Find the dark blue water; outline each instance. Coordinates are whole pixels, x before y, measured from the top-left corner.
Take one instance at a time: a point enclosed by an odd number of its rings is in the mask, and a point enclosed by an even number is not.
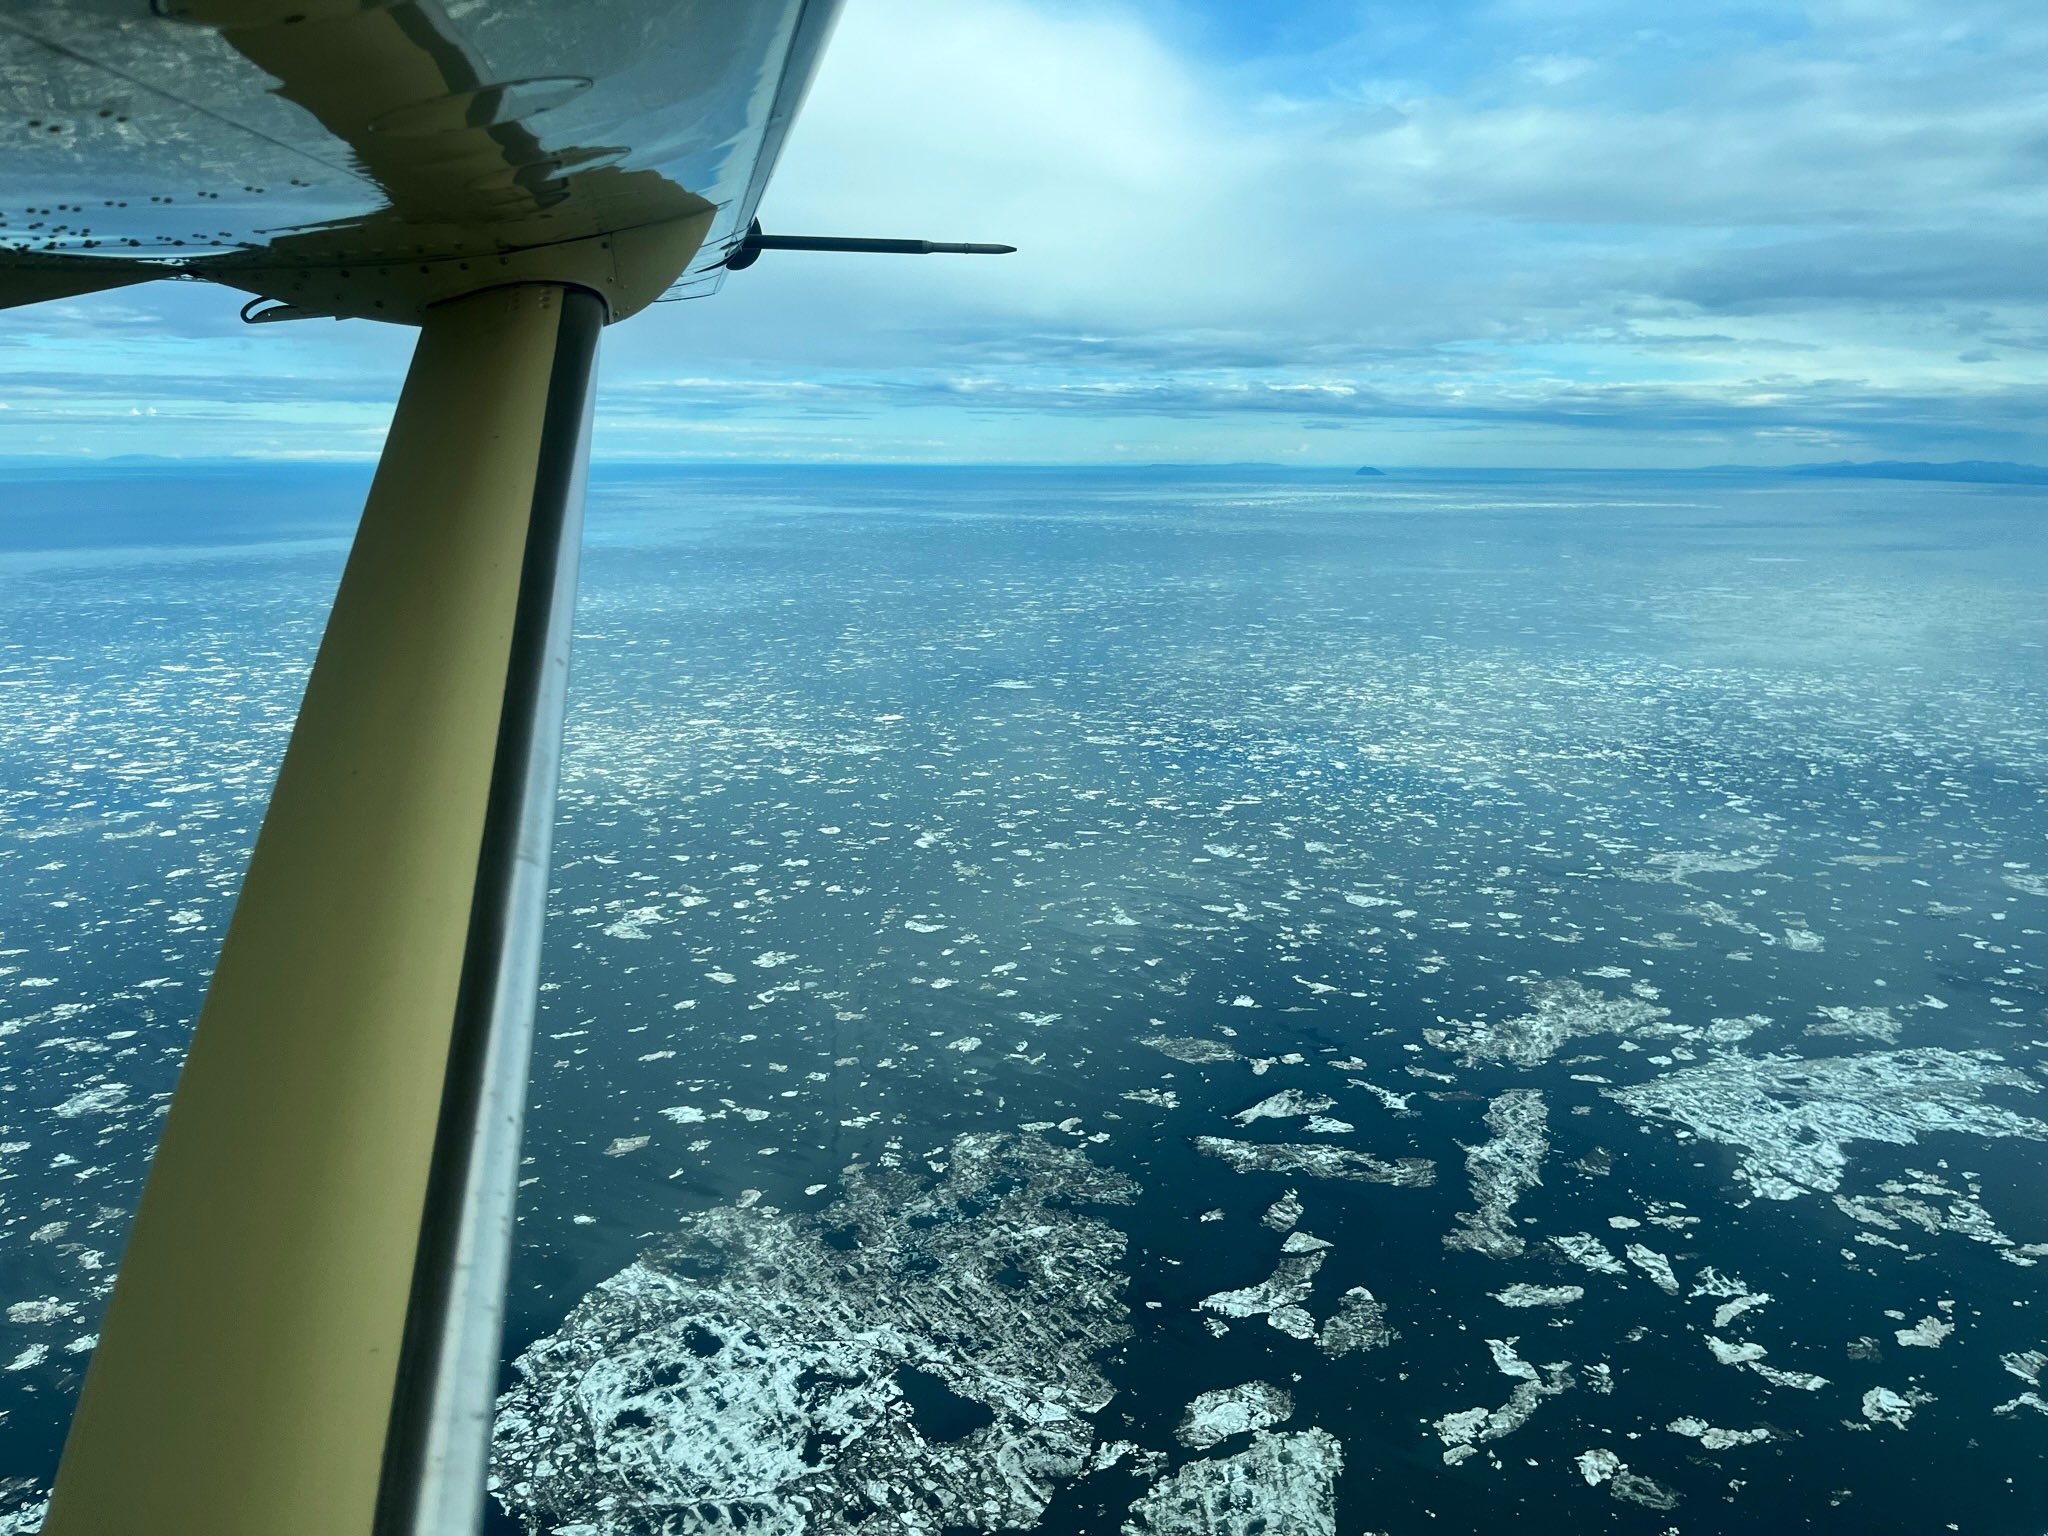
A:
[[[557,1331],[578,1299],[668,1235],[738,1202],[808,1221],[877,1167],[926,1172],[965,1133],[1020,1130],[1131,1178],[1134,1201],[1092,1212],[1123,1236],[1130,1339],[1096,1361],[1115,1393],[1093,1428],[1165,1459],[1054,1480],[1039,1529],[1113,1532],[1156,1479],[1252,1444],[1184,1445],[1175,1428],[1197,1394],[1261,1380],[1293,1394],[1281,1435],[1323,1429],[1343,1447],[1330,1518],[1339,1532],[1477,1529],[1511,1516],[1538,1528],[2037,1532],[2048,1491],[2048,1426],[2003,1358],[2048,1347],[2033,1246],[2048,1240],[2040,1081],[2048,714],[2041,701],[2048,507],[2038,490],[1692,476],[1343,478],[1273,472],[610,471],[594,487],[508,1358]],[[48,477],[19,486],[0,532],[0,1300],[56,1304],[0,1327],[0,1475],[46,1481],[145,1160],[318,632],[363,482],[357,471]],[[1816,1111],[1782,1080],[1761,1095],[1845,1155],[1834,1185],[1758,1199],[1776,1152],[1755,1118],[1677,1122],[1613,1097],[1734,1054],[1889,1062],[1883,1093]],[[1325,1257],[1300,1308],[1320,1328],[1352,1287],[1369,1288],[1399,1338],[1356,1354],[1200,1303],[1274,1275],[1282,1238],[1258,1218],[1291,1188]],[[1449,1249],[1490,1104],[1533,1089],[1548,1117],[1504,1256]],[[1644,1014],[1527,1060],[1469,1049],[1564,982]],[[1432,1160],[1423,1188],[1228,1167],[1198,1136]],[[1505,1339],[1532,1366],[1569,1365],[1526,1420],[1446,1466],[1445,1417],[1505,1405],[1517,1384],[1485,1342]],[[935,1445],[992,1430],[944,1371],[896,1389]],[[1587,1480],[1576,1458],[1607,1449],[1676,1504],[1661,1512]],[[1826,1383],[1809,1391],[1715,1359],[1709,1336]],[[1771,1299],[1718,1326],[1707,1268]],[[1493,1296],[1513,1284],[1584,1287],[1569,1306],[1510,1309]],[[1984,1082],[1929,1089],[1924,1050],[1963,1053]],[[1317,1116],[1231,1117],[1285,1090],[1332,1101]],[[1596,1236],[1623,1273],[1575,1265],[1548,1238]],[[1668,1426],[1687,1420],[1770,1437],[1719,1450]],[[1232,1059],[1187,1062],[1146,1040],[1205,1040]],[[1677,1295],[1623,1253],[1634,1242],[1670,1263]],[[1930,1315],[1954,1326],[1933,1348],[1894,1337]],[[1875,1388],[1907,1400],[1903,1424],[1865,1414]]]

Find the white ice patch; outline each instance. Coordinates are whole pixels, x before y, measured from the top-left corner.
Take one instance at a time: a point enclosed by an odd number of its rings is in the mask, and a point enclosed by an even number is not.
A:
[[[1930,1315],[1924,1317],[1911,1327],[1895,1330],[1895,1339],[1900,1346],[1934,1348],[1955,1332],[1955,1325],[1939,1316]]]
[[[1887,1424],[1900,1429],[1906,1428],[1917,1405],[1932,1400],[1928,1395],[1915,1391],[1900,1394],[1884,1387],[1873,1387],[1863,1394],[1861,1405],[1862,1416],[1871,1422]]]
[[[1828,1384],[1827,1379],[1814,1374],[1783,1369],[1765,1363],[1766,1347],[1752,1341],[1733,1342],[1709,1335],[1703,1339],[1709,1350],[1719,1363],[1748,1369],[1772,1385],[1813,1392]]]
[[[1738,1173],[1758,1195],[1780,1200],[1837,1189],[1849,1161],[1844,1145],[1857,1139],[1912,1146],[1923,1133],[1950,1132],[1981,1136],[2048,1139],[2048,1124],[1985,1101],[1988,1089],[2039,1092],[2032,1079],[1990,1052],[1921,1049],[1809,1060],[1783,1055],[1754,1058],[1733,1054],[1632,1087],[1601,1091],[1640,1116],[1676,1122],[1701,1137],[1742,1149]]]
[[[1314,1280],[1327,1258],[1326,1252],[1319,1250],[1306,1253],[1281,1254],[1273,1273],[1265,1280],[1253,1286],[1213,1293],[1199,1301],[1199,1308],[1219,1316],[1241,1319],[1264,1316],[1270,1325],[1295,1337],[1314,1336],[1314,1324],[1301,1305],[1312,1292]]]
[[[1664,1255],[1639,1244],[1631,1243],[1625,1249],[1627,1260],[1647,1274],[1656,1285],[1668,1294],[1677,1295],[1681,1288],[1668,1259]]]
[[[1661,1511],[1675,1508],[1679,1501],[1676,1492],[1649,1478],[1632,1472],[1621,1458],[1611,1450],[1595,1449],[1580,1454],[1574,1461],[1586,1484],[1597,1487],[1605,1484],[1615,1500],[1633,1503]]]
[[[1239,1053],[1233,1048],[1216,1040],[1197,1037],[1151,1036],[1139,1042],[1176,1060],[1191,1064],[1218,1063],[1239,1060]]]
[[[1240,1125],[1248,1125],[1260,1119],[1303,1118],[1316,1115],[1334,1106],[1335,1101],[1326,1096],[1289,1088],[1273,1095],[1230,1117]]]
[[[1497,1368],[1517,1381],[1506,1403],[1497,1409],[1473,1408],[1445,1415],[1432,1424],[1445,1448],[1442,1458],[1446,1465],[1455,1465],[1476,1454],[1480,1445],[1514,1432],[1528,1422],[1543,1398],[1559,1394],[1571,1386],[1570,1364],[1560,1362],[1543,1366],[1540,1373],[1514,1352],[1514,1339],[1486,1341]]]
[[[1289,1189],[1262,1214],[1261,1223],[1275,1231],[1290,1232],[1302,1216],[1305,1207],[1297,1191]]]
[[[1473,1251],[1500,1259],[1522,1254],[1527,1242],[1514,1230],[1513,1206],[1528,1189],[1541,1184],[1541,1163],[1548,1150],[1546,1105],[1539,1090],[1517,1089],[1502,1093],[1491,1102],[1484,1120],[1493,1137],[1485,1143],[1466,1148],[1466,1161],[1477,1211],[1457,1213],[1458,1228],[1443,1238],[1446,1248]]]
[[[1038,1522],[1058,1483],[1085,1470],[1095,1443],[1089,1420],[1113,1395],[1099,1363],[1129,1336],[1121,1234],[1074,1208],[1081,1202],[1128,1202],[1134,1187],[1073,1151],[1025,1135],[972,1134],[955,1139],[938,1180],[890,1168],[851,1172],[839,1200],[816,1214],[722,1207],[686,1218],[680,1232],[598,1287],[513,1363],[519,1382],[498,1403],[492,1492],[532,1529],[621,1536],[656,1528],[679,1509],[704,1526],[794,1536],[947,1528],[1028,1528]]]
[[[1231,1436],[1268,1428],[1291,1417],[1294,1405],[1290,1392],[1263,1382],[1251,1382],[1236,1387],[1201,1393],[1190,1403],[1175,1432],[1180,1442],[1196,1450],[1207,1450]]]
[[[1260,1144],[1201,1135],[1193,1140],[1198,1151],[1217,1157],[1239,1172],[1266,1171],[1303,1173],[1313,1177],[1375,1182],[1412,1187],[1427,1186],[1435,1181],[1434,1164],[1427,1159],[1405,1158],[1390,1162],[1346,1148],[1314,1144]]]
[[[1355,1287],[1346,1291],[1340,1299],[1338,1312],[1324,1323],[1319,1339],[1320,1348],[1331,1357],[1339,1357],[1355,1352],[1383,1347],[1399,1337],[1398,1331],[1387,1324],[1385,1307],[1365,1287]]]
[[[1896,1044],[1903,1025],[1886,1006],[1849,1007],[1845,1006],[1824,1006],[1815,1010],[1820,1022],[1807,1024],[1806,1032],[1813,1035],[1854,1036],[1872,1039],[1888,1044]]]
[[[1513,1284],[1500,1291],[1491,1293],[1494,1299],[1502,1305],[1514,1308],[1561,1307],[1582,1300],[1586,1292],[1581,1285],[1544,1286],[1524,1282]]]
[[[77,1118],[88,1115],[109,1113],[124,1108],[130,1090],[125,1083],[109,1082],[85,1088],[53,1108],[52,1113],[61,1118]]]
[[[1770,1440],[1774,1436],[1769,1429],[1734,1430],[1714,1427],[1702,1418],[1687,1416],[1675,1420],[1666,1426],[1670,1432],[1694,1439],[1706,1450],[1713,1451],[1731,1449]]]
[[[1132,1503],[1122,1536],[1322,1536],[1335,1536],[1335,1481],[1343,1466],[1342,1448],[1334,1437],[1318,1428],[1294,1433],[1256,1432],[1250,1448],[1232,1457],[1192,1461],[1163,1479]]]
[[[2048,1353],[2039,1349],[2001,1355],[2001,1364],[2006,1371],[2026,1383],[2029,1389],[2018,1396],[1997,1406],[1993,1412],[2000,1414],[2010,1414],[2023,1407],[2048,1415],[2048,1400],[2041,1395],[2044,1371],[2048,1371]]]
[[[1547,1061],[1572,1039],[1610,1034],[1628,1041],[1643,1035],[1680,1033],[1669,1021],[1669,1010],[1637,997],[1611,998],[1573,979],[1529,983],[1530,1012],[1504,1021],[1467,1021],[1449,1030],[1425,1029],[1424,1038],[1441,1048],[1458,1052],[1467,1067],[1494,1060],[1527,1067]]]
[[[1567,1258],[1594,1272],[1615,1275],[1626,1275],[1627,1271],[1598,1238],[1589,1233],[1554,1236],[1549,1239],[1550,1244]]]

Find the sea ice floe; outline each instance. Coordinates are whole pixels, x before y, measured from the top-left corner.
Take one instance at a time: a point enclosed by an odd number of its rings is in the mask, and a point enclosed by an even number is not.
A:
[[[1973,1182],[1960,1191],[1938,1174],[1910,1169],[1905,1180],[1886,1180],[1874,1192],[1850,1196],[1837,1193],[1831,1196],[1836,1207],[1853,1220],[1889,1232],[1900,1232],[1908,1223],[1932,1234],[1953,1233],[1995,1248],[2004,1260],[2028,1268],[2048,1255],[2048,1243],[2020,1243],[2000,1230],[1979,1199],[1981,1191]]]
[[[1520,1281],[1492,1294],[1493,1298],[1503,1305],[1516,1308],[1561,1307],[1581,1300],[1585,1294],[1584,1288],[1576,1285],[1544,1286]]]
[[[603,1155],[614,1157],[624,1156],[649,1146],[651,1136],[643,1134],[636,1136],[614,1138],[603,1150]]]
[[[1442,1239],[1447,1249],[1476,1251],[1498,1259],[1523,1253],[1526,1242],[1514,1229],[1512,1208],[1524,1192],[1541,1183],[1541,1162],[1548,1150],[1547,1109],[1540,1090],[1518,1089],[1502,1093],[1491,1102],[1484,1118],[1493,1138],[1465,1151],[1477,1211],[1457,1213],[1458,1228]]]
[[[1220,1158],[1238,1172],[1265,1171],[1304,1173],[1313,1177],[1366,1181],[1413,1187],[1432,1184],[1435,1176],[1434,1163],[1424,1158],[1404,1158],[1389,1162],[1361,1152],[1335,1146],[1312,1144],[1260,1144],[1210,1136],[1197,1136],[1193,1142],[1200,1152]]]
[[[1806,1032],[1813,1035],[1854,1036],[1874,1039],[1887,1044],[1896,1044],[1903,1024],[1887,1006],[1850,1007],[1844,1006],[1823,1006],[1815,1010],[1820,1022],[1807,1024]]]
[[[1387,1324],[1385,1307],[1366,1287],[1353,1287],[1345,1292],[1340,1299],[1338,1311],[1323,1323],[1319,1339],[1320,1346],[1326,1354],[1336,1357],[1359,1351],[1383,1347],[1399,1337],[1398,1331]]]
[[[1713,1427],[1705,1419],[1689,1416],[1674,1420],[1666,1426],[1669,1431],[1698,1441],[1702,1448],[1710,1451],[1730,1449],[1763,1442],[1774,1437],[1768,1428],[1737,1430]]]
[[[118,1082],[108,1082],[86,1087],[52,1108],[52,1113],[61,1118],[76,1118],[91,1114],[105,1114],[127,1107],[128,1085]]]
[[[1211,1039],[1196,1037],[1151,1036],[1143,1039],[1141,1043],[1174,1059],[1191,1064],[1218,1063],[1239,1060],[1239,1052],[1224,1043]]]
[[[1234,1435],[1269,1428],[1293,1415],[1292,1394],[1281,1388],[1257,1381],[1230,1388],[1201,1393],[1189,1404],[1176,1431],[1177,1439],[1195,1450],[1206,1450]]]
[[[1862,1417],[1874,1423],[1884,1423],[1902,1429],[1907,1427],[1916,1406],[1932,1400],[1927,1394],[1916,1391],[1901,1394],[1883,1387],[1873,1387],[1863,1394],[1861,1405]]]
[[[1460,1053],[1464,1065],[1474,1066],[1484,1061],[1504,1061],[1524,1068],[1544,1063],[1573,1038],[1610,1034],[1627,1040],[1648,1034],[1682,1033],[1669,1023],[1669,1010],[1637,997],[1612,998],[1572,979],[1533,982],[1528,985],[1531,1012],[1503,1021],[1467,1021],[1449,1030],[1425,1029],[1424,1038],[1439,1047]]]
[[[1738,1173],[1758,1195],[1780,1200],[1837,1189],[1849,1161],[1844,1144],[1860,1139],[1912,1146],[1921,1134],[1949,1132],[1982,1136],[2048,1139],[2048,1124],[1986,1101],[1988,1090],[2040,1091],[2031,1078],[1992,1053],[1929,1048],[1807,1060],[1787,1055],[1725,1056],[1629,1088],[1600,1090],[1638,1115],[1677,1123],[1703,1138],[1740,1148]]]
[[[1058,1483],[1085,1469],[1095,1440],[1089,1420],[1112,1396],[1099,1362],[1129,1335],[1121,1234],[1076,1207],[1129,1201],[1134,1186],[1074,1151],[1030,1136],[978,1133],[956,1138],[938,1178],[887,1168],[849,1171],[840,1199],[815,1214],[721,1207],[686,1218],[681,1231],[590,1292],[555,1331],[520,1354],[496,1421],[493,1493],[529,1530],[615,1536],[684,1524],[806,1536],[1035,1525]]]
[[[1772,1385],[1813,1392],[1828,1384],[1827,1378],[1810,1373],[1788,1370],[1767,1364],[1764,1358],[1768,1353],[1766,1346],[1750,1341],[1733,1342],[1709,1335],[1703,1339],[1718,1363],[1747,1368]]]
[[[1676,1492],[1648,1477],[1632,1472],[1624,1461],[1611,1450],[1597,1449],[1583,1453],[1575,1459],[1583,1479],[1591,1486],[1607,1485],[1612,1496],[1619,1501],[1634,1503],[1661,1511],[1675,1508],[1679,1501]]]
[[[1191,1461],[1157,1483],[1131,1504],[1123,1536],[1300,1536],[1335,1536],[1335,1483],[1344,1461],[1337,1439],[1319,1428],[1289,1433],[1258,1430],[1248,1448],[1234,1456]]]
[[[1549,1237],[1549,1243],[1567,1258],[1594,1272],[1623,1276],[1628,1272],[1598,1238],[1588,1232]]]
[[[1643,1271],[1659,1288],[1672,1295],[1678,1295],[1680,1286],[1669,1261],[1664,1255],[1641,1244],[1629,1243],[1625,1250],[1628,1261]]]
[[[5,1313],[8,1323],[18,1325],[40,1325],[71,1318],[77,1314],[78,1305],[52,1297],[45,1297],[9,1304]]]
[[[1571,1367],[1563,1362],[1543,1365],[1540,1372],[1514,1352],[1515,1338],[1486,1341],[1497,1368],[1517,1381],[1506,1403],[1497,1409],[1473,1408],[1445,1415],[1432,1425],[1445,1447],[1442,1458],[1446,1465],[1455,1465],[1476,1454],[1480,1445],[1514,1432],[1528,1422],[1543,1398],[1559,1394],[1571,1386]]]
[[[2001,1364],[2008,1373],[2027,1383],[2028,1389],[2016,1397],[1997,1406],[1993,1411],[1999,1414],[2009,1414],[2023,1407],[2048,1415],[2048,1398],[2042,1397],[2043,1375],[2048,1369],[2048,1353],[2040,1349],[2001,1355]]]
[[[1901,1346],[1935,1348],[1955,1332],[1955,1324],[1939,1316],[1930,1315],[1922,1318],[1911,1327],[1895,1330],[1896,1341]]]
[[[1289,1189],[1267,1209],[1261,1218],[1262,1224],[1276,1231],[1284,1232],[1291,1231],[1302,1215],[1305,1207],[1297,1191]]]
[[[1313,1338],[1316,1325],[1301,1304],[1310,1296],[1315,1278],[1328,1256],[1323,1250],[1281,1255],[1271,1276],[1256,1285],[1214,1293],[1198,1302],[1199,1309],[1224,1317],[1237,1318],[1264,1316],[1272,1327],[1297,1338]]]
[[[1325,1110],[1334,1107],[1335,1099],[1289,1088],[1273,1095],[1230,1117],[1240,1125],[1248,1125],[1259,1119],[1302,1118],[1319,1115]]]

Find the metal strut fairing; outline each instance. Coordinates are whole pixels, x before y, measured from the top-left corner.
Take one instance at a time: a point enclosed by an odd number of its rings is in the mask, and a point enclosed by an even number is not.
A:
[[[170,277],[220,282],[256,295],[249,318],[362,317],[418,325],[421,337],[166,1124],[67,1443],[45,1530],[57,1536],[451,1535],[480,1524],[531,1036],[599,331],[674,288],[701,292],[766,249],[934,249],[924,242],[762,238],[755,211],[832,25],[838,0],[507,0],[457,7],[415,0],[21,0],[0,17],[0,97],[18,133],[0,173],[0,307]]]

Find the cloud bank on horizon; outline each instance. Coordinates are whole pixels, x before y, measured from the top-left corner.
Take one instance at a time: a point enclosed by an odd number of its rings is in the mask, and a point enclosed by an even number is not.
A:
[[[1709,0],[1652,13],[1626,0],[1312,0],[1277,8],[1251,0],[853,0],[762,212],[770,230],[1011,241],[1021,252],[998,259],[768,255],[710,300],[665,306],[607,336],[598,451],[611,457],[1651,466],[1844,458],[2048,458],[2048,179],[2047,10],[2029,0]],[[360,456],[379,447],[411,335],[363,322],[243,328],[231,292],[166,283],[0,316],[0,453]]]

